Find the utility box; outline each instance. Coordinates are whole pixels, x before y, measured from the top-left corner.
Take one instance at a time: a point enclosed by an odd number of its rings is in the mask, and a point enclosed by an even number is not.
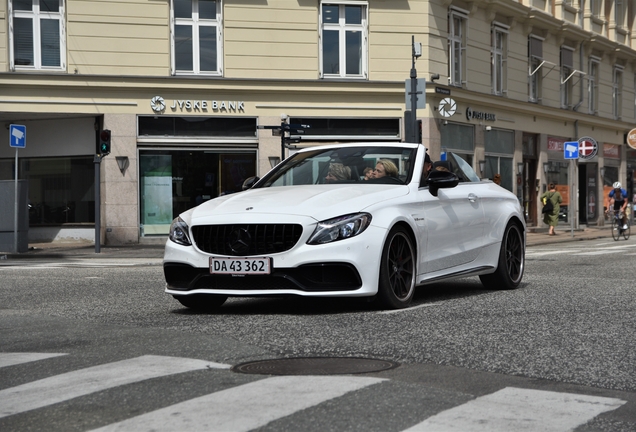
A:
[[[15,249],[15,225],[14,221],[15,215],[15,180],[0,180],[0,251],[7,252],[15,252],[22,253],[28,251],[28,232],[29,226],[28,203],[28,180],[18,180],[18,209],[17,252]]]

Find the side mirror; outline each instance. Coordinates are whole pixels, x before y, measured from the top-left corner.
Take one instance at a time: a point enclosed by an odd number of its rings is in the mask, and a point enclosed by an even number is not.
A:
[[[433,171],[429,174],[428,181],[429,189],[430,193],[434,196],[438,196],[438,190],[444,188],[452,188],[456,186],[459,182],[459,178],[453,173],[446,171]]]
[[[242,189],[243,191],[247,190],[253,187],[256,182],[261,179],[257,176],[251,176],[253,177],[249,177],[243,182]]]

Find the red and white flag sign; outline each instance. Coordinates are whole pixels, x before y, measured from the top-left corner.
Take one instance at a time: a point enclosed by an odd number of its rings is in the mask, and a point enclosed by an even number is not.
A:
[[[598,152],[598,145],[595,139],[588,137],[583,137],[578,140],[579,146],[579,158],[588,160],[596,156]]]

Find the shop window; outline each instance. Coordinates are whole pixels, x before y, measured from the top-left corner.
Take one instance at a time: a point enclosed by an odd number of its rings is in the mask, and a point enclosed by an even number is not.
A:
[[[12,70],[26,70],[30,69],[37,70],[63,70],[66,66],[64,60],[66,56],[65,41],[64,0],[9,0],[9,26],[10,66]]]
[[[221,13],[222,9],[221,0],[172,0],[172,73],[179,75],[197,74],[218,75],[222,74],[222,54]]]
[[[139,151],[140,186],[140,206],[141,236],[167,235],[171,221],[181,213],[206,201],[216,197],[241,191],[243,183],[247,178],[256,175],[256,153],[230,151],[193,149],[173,150],[148,149]]]
[[[308,125],[311,127],[304,130],[303,136],[313,140],[358,140],[363,139],[367,140],[376,139],[385,140],[396,139],[400,139],[400,118],[320,118],[298,117],[296,118],[290,118],[290,124],[299,124]]]
[[[28,180],[28,196],[29,226],[33,227],[69,224],[91,224],[95,222],[94,215],[95,204],[94,197],[94,162],[92,157],[28,158],[20,158],[19,163],[20,169],[19,178]],[[3,160],[0,164],[0,172],[12,172],[13,164]]]
[[[484,145],[486,166],[483,175],[487,178],[493,179],[495,174],[499,174],[501,179],[501,186],[508,190],[512,191],[514,175],[513,166],[514,140],[514,131],[498,129],[492,129],[485,133],[485,141]]]
[[[468,125],[448,122],[443,128],[441,135],[441,148],[442,152],[446,152],[450,151],[458,155],[468,163],[471,167],[475,168],[474,161],[474,128],[472,125]]]
[[[492,28],[492,80],[493,94],[501,96],[507,92],[507,64],[508,42],[508,27],[496,23]]]
[[[465,81],[467,29],[468,12],[455,8],[451,8],[448,21],[449,29],[449,72],[450,84],[454,86],[461,86]]]
[[[322,2],[321,7],[320,19],[321,39],[321,77],[326,78],[367,78],[367,41],[368,37],[367,16],[367,2],[353,1],[348,1],[343,4],[336,2]]]
[[[256,118],[244,117],[205,117],[189,116],[185,117],[163,116],[138,116],[138,136],[142,137],[146,136],[151,137],[235,137],[256,138]]]

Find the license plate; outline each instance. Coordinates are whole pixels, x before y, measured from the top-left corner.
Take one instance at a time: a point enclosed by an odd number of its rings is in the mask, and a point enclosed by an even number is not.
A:
[[[270,274],[271,270],[271,259],[267,257],[251,258],[238,257],[228,258],[210,257],[210,274],[253,275],[261,275]]]

